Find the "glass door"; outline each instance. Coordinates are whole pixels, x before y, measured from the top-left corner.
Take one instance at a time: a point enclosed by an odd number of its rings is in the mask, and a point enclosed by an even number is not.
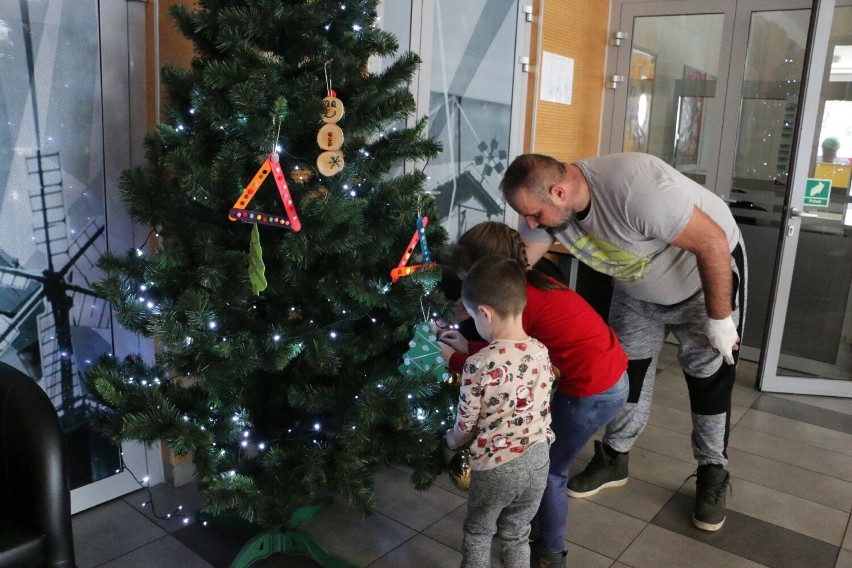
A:
[[[713,190],[715,184],[724,101],[733,22],[733,11],[728,1],[678,2],[623,3],[619,18],[619,31],[627,37],[618,48],[615,67],[605,103],[614,105],[609,138],[609,152],[645,152],[659,157],[689,177]]]
[[[612,104],[612,122],[604,130],[603,147],[611,151],[644,151],[656,155],[727,200],[742,231],[749,259],[748,312],[740,357],[761,361],[759,382],[761,389],[851,396],[852,262],[849,168],[852,151],[852,75],[849,0],[813,3],[806,0],[740,0],[728,2],[613,2],[614,20],[618,22],[617,54],[609,69],[607,104]],[[822,33],[813,34],[812,5],[821,6]],[[805,117],[805,88],[812,89],[812,114]]]
[[[140,77],[128,78],[129,60],[144,51],[144,36],[141,51],[129,41],[127,29],[144,30],[141,17],[144,4],[69,0],[0,2],[0,76],[18,78],[0,82],[0,319],[0,359],[28,375],[44,389],[53,403],[63,427],[74,512],[138,488],[123,465],[127,464],[139,475],[148,475],[146,449],[128,445],[123,452],[90,427],[95,403],[87,394],[84,374],[99,356],[110,353],[120,356],[143,349],[136,337],[127,337],[113,324],[109,306],[95,294],[91,285],[101,277],[96,263],[107,247],[129,248],[137,236],[121,211],[117,188],[118,174],[131,164],[131,136],[141,143],[142,133],[124,109],[145,107],[144,102],[132,98],[130,84],[144,84]],[[138,18],[134,27],[127,24],[133,13]]]
[[[788,192],[784,202],[778,258],[765,337],[765,353],[759,375],[760,388],[770,391],[852,397],[852,194],[849,187],[852,163],[852,2],[815,2],[817,13],[807,11],[810,32],[790,41],[800,46],[795,56],[806,68],[797,103],[799,119],[793,134],[792,165]]]

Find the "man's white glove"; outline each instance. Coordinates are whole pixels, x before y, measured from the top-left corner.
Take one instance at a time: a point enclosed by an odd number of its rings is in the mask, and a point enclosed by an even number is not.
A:
[[[725,361],[729,364],[734,365],[733,350],[739,341],[739,338],[733,318],[730,316],[723,319],[708,319],[706,327],[706,333],[711,346],[715,351],[723,355]]]

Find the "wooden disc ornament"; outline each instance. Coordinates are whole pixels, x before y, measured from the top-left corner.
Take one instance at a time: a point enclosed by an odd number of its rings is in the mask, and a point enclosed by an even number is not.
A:
[[[335,124],[328,123],[324,125],[320,130],[317,136],[317,142],[320,148],[327,151],[339,150],[342,146],[344,141],[344,135],[342,129]]]
[[[325,176],[332,176],[340,172],[344,165],[344,159],[343,152],[339,150],[322,152],[317,159],[317,167],[320,173]]]
[[[329,88],[328,95],[323,99],[324,109],[321,119],[325,123],[318,133],[317,138],[318,145],[323,152],[318,157],[316,162],[318,171],[323,175],[328,177],[337,174],[344,168],[344,156],[341,150],[344,140],[344,134],[342,130],[336,123],[343,117],[344,111],[343,103],[336,97],[336,93]]]
[[[324,98],[323,101],[325,110],[322,116],[322,120],[326,123],[336,123],[340,121],[344,114],[344,107],[342,101],[336,97],[336,93],[333,91],[329,91],[329,95]]]

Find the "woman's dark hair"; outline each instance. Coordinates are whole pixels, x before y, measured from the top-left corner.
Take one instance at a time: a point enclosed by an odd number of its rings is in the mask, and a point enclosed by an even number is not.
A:
[[[471,228],[462,235],[452,250],[449,262],[450,266],[463,278],[472,265],[482,257],[496,255],[510,258],[518,262],[525,270],[527,282],[536,288],[543,290],[565,289],[567,287],[530,266],[526,254],[525,246],[518,232],[504,223],[490,221],[486,221]]]

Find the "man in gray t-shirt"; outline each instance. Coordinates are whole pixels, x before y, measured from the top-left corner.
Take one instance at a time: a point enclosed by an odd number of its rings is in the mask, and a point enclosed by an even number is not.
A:
[[[614,277],[614,290],[609,320],[629,358],[630,395],[623,411],[609,423],[603,441],[595,443],[595,456],[587,469],[569,480],[569,495],[586,498],[604,488],[626,484],[628,452],[646,424],[650,409],[658,353],[668,332],[678,340],[679,357],[688,385],[693,423],[692,441],[694,455],[698,463],[696,499],[692,522],[699,528],[712,531],[720,529],[725,520],[725,492],[728,482],[726,447],[730,425],[730,409],[738,349],[744,319],[746,266],[740,232],[725,201],[654,156],[638,153],[593,157],[567,165],[545,155],[521,155],[508,167],[501,185],[508,203],[523,217],[519,229],[527,247],[529,261],[534,264],[557,239],[575,256],[592,268]]]

